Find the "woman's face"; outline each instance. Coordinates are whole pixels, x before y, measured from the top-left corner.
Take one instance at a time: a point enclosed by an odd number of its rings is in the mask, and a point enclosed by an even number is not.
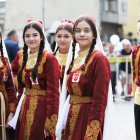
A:
[[[31,53],[35,53],[35,52],[39,51],[40,43],[42,39],[38,31],[33,28],[30,28],[26,30],[24,38],[26,44],[29,48],[31,52]]]
[[[91,47],[94,37],[92,30],[88,23],[84,21],[82,21],[78,23],[76,28],[75,29],[74,34],[76,42],[79,44],[81,52],[83,50],[85,50]]]
[[[68,53],[68,49],[69,51],[70,44],[72,40],[72,34],[68,31],[63,29],[61,30],[60,30],[56,33],[55,38],[55,40],[57,44],[59,47],[59,51],[62,53]]]

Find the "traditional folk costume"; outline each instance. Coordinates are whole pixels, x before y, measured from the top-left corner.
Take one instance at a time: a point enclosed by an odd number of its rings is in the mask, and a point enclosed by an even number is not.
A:
[[[140,46],[136,47],[135,47],[132,52],[132,66],[133,82],[132,91],[135,97],[134,113],[135,115],[135,123],[136,135],[136,139],[139,140],[140,138],[140,65],[139,67],[140,63]]]
[[[62,88],[62,92],[60,95],[60,109],[59,116],[56,128],[56,140],[61,140],[61,138],[64,140],[115,140],[114,137],[112,122],[113,122],[112,117],[112,106],[113,101],[111,83],[110,81],[111,75],[109,63],[107,59],[104,54],[103,47],[97,30],[97,38],[95,48],[90,57],[84,69],[84,65],[85,59],[87,55],[89,50],[78,52],[78,58],[77,55],[74,61],[74,65],[71,71],[67,76],[66,72],[65,72],[63,84]],[[66,71],[68,70],[72,57],[72,45],[69,50],[68,56],[68,60],[66,64]],[[63,128],[64,130],[64,134],[62,134]]]
[[[58,63],[55,57],[51,54],[46,51],[43,51],[41,59],[39,63],[37,79],[36,82],[33,82],[31,76],[32,69],[34,66],[36,62],[37,57],[37,53],[32,54],[28,53],[28,58],[26,66],[23,71],[22,75],[23,81],[26,85],[25,96],[22,103],[19,119],[17,126],[16,140],[44,140],[44,127],[47,133],[48,132],[54,139],[54,133],[57,120],[58,110],[59,95],[58,88],[59,90],[59,85],[60,71]],[[12,67],[15,78],[16,77],[20,69],[22,64],[22,60],[23,52],[20,51],[17,55],[15,59],[12,64]],[[18,85],[19,99],[20,97],[23,89]]]
[[[100,52],[96,51],[92,54],[88,62],[85,70],[81,72],[81,69],[82,65],[80,65],[82,61],[86,56],[89,50],[85,50],[87,51],[80,52],[78,58],[75,60],[73,69],[68,76],[67,84],[68,94],[70,94],[71,95],[70,100],[70,107],[65,131],[63,136],[64,140],[71,139],[71,140],[78,139],[79,139],[83,140],[85,135],[87,139],[97,140],[97,136],[99,140],[103,139],[102,138],[102,134],[103,126],[104,114],[107,102],[108,91],[108,87],[110,79],[110,73],[109,64],[106,58]],[[99,88],[98,85],[102,85]]]
[[[11,73],[8,62],[7,58],[4,58],[6,63],[6,65],[4,65],[1,61],[1,57],[0,59],[0,99],[1,105],[0,103],[1,108],[0,119],[1,128],[2,128],[0,132],[0,139],[6,140],[5,133],[4,131],[7,119],[8,116],[10,112],[13,113],[15,112],[17,103],[16,96],[16,94]]]

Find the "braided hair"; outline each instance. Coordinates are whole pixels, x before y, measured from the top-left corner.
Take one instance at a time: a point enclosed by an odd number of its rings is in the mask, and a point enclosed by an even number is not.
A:
[[[81,70],[84,71],[87,63],[95,47],[97,36],[97,32],[94,22],[93,23],[92,19],[89,18],[85,16],[86,17],[80,17],[75,23],[73,29],[75,34],[75,30],[79,22],[80,22],[84,21],[88,23],[92,30],[94,37],[93,42],[92,40],[92,44],[86,57],[85,61],[83,65],[83,67],[81,67]],[[73,66],[74,56],[75,58],[74,54],[75,56],[75,51],[76,41],[74,37],[74,44],[71,46],[73,47],[72,60],[69,67],[67,71],[67,73],[68,75],[71,70]]]
[[[25,84],[22,80],[22,74],[23,70],[26,65],[28,58],[28,47],[25,42],[25,32],[30,28],[32,28],[38,31],[40,35],[40,36],[42,39],[40,43],[40,45],[37,59],[36,63],[33,69],[32,70],[32,77],[33,81],[35,81],[37,76],[38,70],[39,61],[40,61],[45,45],[45,39],[42,28],[38,25],[34,23],[30,23],[32,24],[27,24],[24,29],[23,32],[24,47],[23,48],[23,60],[21,68],[18,74],[18,78],[17,76],[19,84],[23,87],[25,87]]]
[[[67,25],[60,25],[56,30],[55,36],[60,30],[65,30],[69,32],[73,35],[73,30],[71,26]],[[59,46],[57,46],[57,48],[53,54],[54,54],[54,57],[59,49]]]

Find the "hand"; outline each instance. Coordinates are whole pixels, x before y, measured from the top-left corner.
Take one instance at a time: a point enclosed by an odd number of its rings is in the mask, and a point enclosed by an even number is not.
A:
[[[49,133],[47,132],[46,132],[45,128],[44,131],[45,139],[48,135],[49,137]]]
[[[8,122],[13,118],[14,114],[14,113],[11,112],[8,117],[7,120],[6,127],[8,128],[12,127],[8,125]]]

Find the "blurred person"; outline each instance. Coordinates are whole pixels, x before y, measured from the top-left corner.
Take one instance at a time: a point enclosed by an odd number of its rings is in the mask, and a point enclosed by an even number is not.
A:
[[[54,54],[58,61],[61,69],[61,76],[60,81],[62,86],[62,84],[65,68],[67,57],[67,56],[71,42],[72,42],[73,28],[73,22],[69,20],[64,20],[66,19],[62,20],[61,20],[59,25],[56,30],[55,37],[55,41],[57,45],[55,49]]]
[[[114,52],[114,48],[115,46],[113,44],[109,43],[107,44],[108,50],[108,52],[106,54],[107,58],[109,59],[111,72],[111,80],[112,84],[113,98],[114,103],[115,102],[116,88],[116,61],[112,58],[116,58],[116,53]]]
[[[136,136],[136,140],[140,140],[140,45],[136,46],[134,49],[133,47],[132,58],[132,72],[133,82],[132,91],[135,97],[134,106],[134,110],[135,124]],[[138,37],[140,40],[140,20],[138,20],[137,25],[137,31]]]
[[[23,38],[24,44],[23,51],[19,51],[16,56],[12,63],[12,68],[15,79],[17,76],[18,84],[18,98],[22,103],[21,108],[19,108],[20,112],[18,122],[16,128],[16,140],[44,140],[46,136],[50,140],[55,140],[55,128],[57,120],[58,113],[59,95],[59,86],[60,70],[58,62],[54,55],[45,50],[45,39],[43,30],[43,26],[41,21],[33,20],[29,20],[23,31]],[[25,92],[22,90],[25,89]]]
[[[18,46],[19,38],[19,37],[16,30],[11,30],[7,35],[7,37],[4,42],[7,50],[8,56],[11,63],[14,59],[16,55],[19,50],[19,44]]]
[[[14,131],[8,126],[6,122],[10,121],[14,115],[16,108],[17,103],[15,87],[14,86],[12,75],[8,58],[7,54],[6,49],[2,40],[2,34],[0,30],[0,111],[0,140],[13,140],[14,138]],[[7,134],[6,136],[6,132],[7,130]]]
[[[120,73],[121,77],[121,82],[122,90],[121,95],[124,96],[126,95],[125,100],[128,100],[129,102],[130,98],[128,95],[132,94],[130,93],[129,93],[129,89],[131,85],[131,65],[129,61],[128,64],[128,68],[127,66],[128,72],[126,70],[126,63],[128,62],[121,62],[119,66]],[[128,56],[129,58],[132,52],[132,48],[131,48],[132,46],[129,40],[125,39],[123,40],[122,41],[123,49],[121,50],[118,56],[119,57],[124,57],[125,60],[125,58],[128,59]],[[125,93],[124,87],[126,84],[127,91],[128,93]],[[127,86],[126,83],[126,76],[128,80]]]
[[[107,59],[103,53],[104,53],[100,38],[97,31],[95,23],[95,19],[89,16],[80,16],[76,21],[74,25],[74,41],[70,49],[70,54],[72,55],[72,59],[68,65],[67,74],[64,75],[64,81],[66,78],[66,83],[62,87],[62,92],[60,96],[65,96],[64,94],[68,95],[66,103],[70,96],[70,101],[67,109],[61,108],[64,112],[64,117],[62,113],[57,124],[56,130],[56,134],[57,140],[61,140],[61,133],[64,126],[64,133],[62,137],[63,140],[90,140],[88,139],[95,140],[103,140],[103,128],[106,129],[104,124],[105,120],[105,112],[107,105],[107,100],[110,95],[108,93],[110,80],[111,76],[109,63]],[[79,52],[75,58],[76,43],[78,43],[80,48]],[[64,124],[61,126],[61,120],[66,120]],[[108,140],[112,138],[107,138]],[[61,99],[60,104],[61,106]],[[67,89],[67,91],[64,90]]]

